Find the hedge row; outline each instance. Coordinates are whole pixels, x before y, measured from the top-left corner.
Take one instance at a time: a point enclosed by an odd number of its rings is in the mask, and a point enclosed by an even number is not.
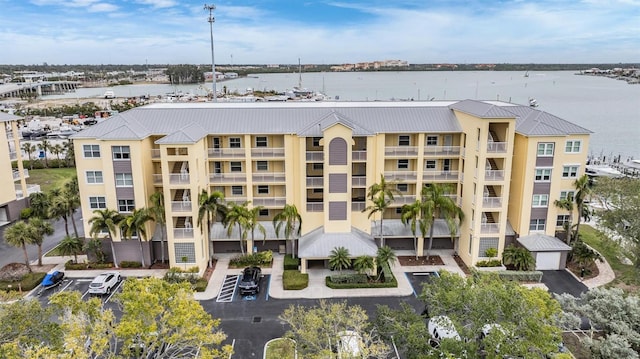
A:
[[[476,267],[499,267],[502,265],[502,261],[498,259],[493,259],[491,260],[485,260],[479,261],[476,263]]]
[[[72,261],[74,260],[70,260],[65,263],[65,270],[75,270],[98,269],[108,269],[113,267],[113,263],[76,263]]]
[[[510,280],[522,282],[541,282],[543,274],[541,271],[497,271],[498,276],[502,279],[506,280]]]
[[[366,288],[393,288],[398,286],[397,281],[392,272],[389,266],[385,264],[381,269],[382,271],[381,282],[369,282],[366,275],[362,274],[339,275],[329,276],[325,277],[325,283],[327,287],[334,289],[343,289]],[[343,278],[348,276],[353,278],[347,280]],[[336,281],[333,280],[335,277]],[[363,280],[363,275],[365,279]]]
[[[283,275],[283,286],[284,290],[299,290],[304,289],[308,287],[309,279],[308,274],[303,274],[297,270],[284,270]]]
[[[142,263],[138,261],[121,261],[120,263],[120,267],[123,268],[142,268]]]
[[[270,250],[266,250],[268,251],[255,252],[251,254],[247,254],[234,257],[230,260],[229,265],[230,268],[241,268],[249,266],[266,266],[270,264],[273,260],[273,252]]]
[[[284,258],[284,270],[298,270],[300,262],[299,258],[293,258],[291,254],[286,254]]]

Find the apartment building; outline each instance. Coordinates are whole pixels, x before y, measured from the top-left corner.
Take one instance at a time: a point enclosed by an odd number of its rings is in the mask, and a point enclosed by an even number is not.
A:
[[[345,246],[352,256],[375,254],[383,233],[385,243],[393,248],[424,253],[426,241],[420,238],[415,244],[410,228],[400,222],[401,207],[417,200],[423,186],[438,183],[450,185],[450,195],[466,215],[453,237],[443,219],[435,219],[433,248],[456,251],[469,266],[484,258],[487,247],[501,251],[518,237],[536,234],[553,237],[564,214],[551,204],[572,189],[572,180],[584,173],[590,131],[535,108],[504,103],[466,100],[441,102],[320,102],[153,104],[123,112],[73,136],[84,221],[85,233],[89,233],[88,221],[96,209],[115,209],[126,215],[136,208],[149,207],[149,196],[161,190],[165,197],[167,248],[170,265],[205,267],[212,256],[221,253],[269,249],[281,252],[295,251],[302,260],[302,269],[324,265],[333,247]],[[218,220],[209,227],[199,223],[197,197],[203,191],[222,191],[228,204],[250,202],[249,206],[260,206],[259,219],[266,232],[246,233],[246,242],[236,225],[226,229]],[[384,212],[381,229],[379,213],[372,216],[362,210],[372,203],[366,197],[367,189],[383,176],[401,193]],[[275,232],[272,220],[286,204],[295,205],[302,216],[301,235],[294,244]],[[136,241],[126,241],[118,233],[113,240],[118,260],[139,260],[140,254]],[[150,246],[145,245],[146,262],[158,258],[160,229],[151,222],[146,232],[154,235]]]
[[[20,218],[20,211],[28,205],[27,201],[29,194],[40,190],[38,185],[27,185],[26,180],[29,176],[28,170],[23,167],[20,145],[20,134],[18,128],[18,122],[23,119],[17,116],[11,115],[4,112],[0,112],[0,148],[0,171],[3,175],[0,178],[0,186],[3,190],[0,193],[0,226],[8,224]],[[17,162],[17,169],[13,169],[12,164],[13,160]]]

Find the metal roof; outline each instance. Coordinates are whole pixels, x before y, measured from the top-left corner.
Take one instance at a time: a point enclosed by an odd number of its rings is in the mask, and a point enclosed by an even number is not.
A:
[[[18,120],[23,118],[18,116],[17,116],[0,111],[0,122],[5,122]]]
[[[509,106],[504,109],[517,115],[516,120],[516,132],[527,136],[563,136],[579,134],[589,134],[593,132],[589,130],[553,115],[546,112],[535,109],[528,106]]]
[[[484,118],[515,118],[514,114],[508,111],[505,111],[503,107],[496,104],[473,100],[464,100],[455,103],[449,106],[451,109],[466,113],[477,117]]]
[[[389,238],[413,238],[413,234],[411,231],[410,225],[404,225],[400,219],[384,219],[382,229],[384,237]],[[434,221],[433,232],[434,238],[451,238],[451,234],[445,220],[443,219],[437,219]],[[380,221],[371,221],[371,232],[373,236],[380,237]],[[416,236],[421,237],[422,235],[419,229],[416,229]],[[459,234],[459,228],[456,235],[457,237]]]
[[[351,228],[351,232],[343,233],[325,233],[322,226],[299,239],[298,254],[300,258],[328,258],[332,250],[338,247],[343,247],[347,249],[351,257],[355,257],[365,255],[372,256],[376,256],[378,248],[373,239],[370,235],[355,228]]]
[[[537,233],[521,237],[516,239],[520,244],[528,250],[532,252],[545,252],[566,251],[570,251],[571,247],[557,238],[540,233]]]

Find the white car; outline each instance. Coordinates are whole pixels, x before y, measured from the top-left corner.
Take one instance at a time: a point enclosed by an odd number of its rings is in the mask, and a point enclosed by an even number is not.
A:
[[[114,271],[112,272],[108,272],[102,273],[96,277],[94,279],[89,286],[89,294],[110,294],[112,290],[116,287],[121,280],[121,276],[119,272]]]

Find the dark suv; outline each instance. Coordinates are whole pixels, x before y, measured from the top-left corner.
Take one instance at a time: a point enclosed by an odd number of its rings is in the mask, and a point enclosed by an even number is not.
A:
[[[254,295],[259,293],[260,287],[261,269],[258,267],[246,267],[243,271],[239,284],[240,292],[241,295],[248,295],[246,294]]]

